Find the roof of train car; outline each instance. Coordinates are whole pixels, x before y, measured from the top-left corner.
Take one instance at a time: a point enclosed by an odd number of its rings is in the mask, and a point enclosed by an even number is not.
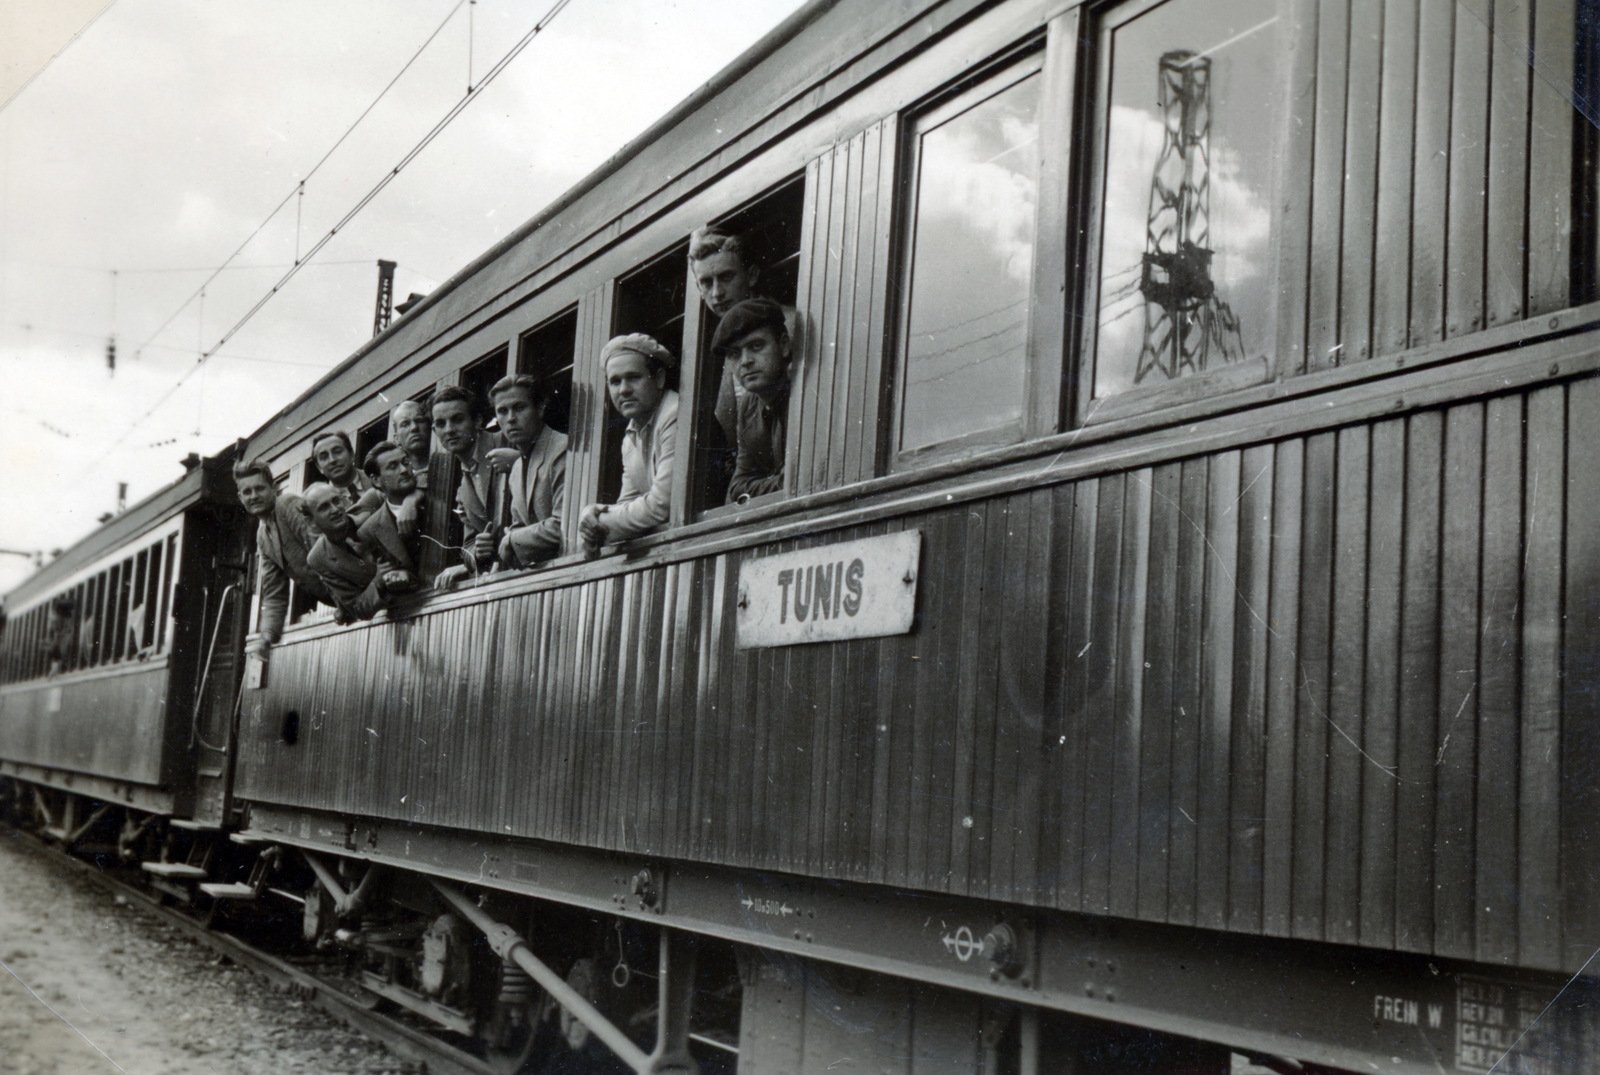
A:
[[[149,530],[203,500],[232,503],[234,496],[230,471],[237,447],[231,446],[216,456],[203,459],[182,477],[139,501],[68,548],[4,596],[8,612],[14,614],[41,598],[50,595],[58,585],[78,571],[118,548],[133,542]]]
[[[665,136],[721,97],[759,124],[777,100],[795,86],[763,87],[760,93],[741,82],[770,73],[756,70],[841,5],[856,8],[845,17],[900,26],[931,5],[925,0],[911,0],[879,6],[844,0],[809,0],[727,66],[560,197],[449,278],[382,333],[366,343],[315,382],[249,437],[250,455],[270,455],[296,440],[299,429],[321,424],[326,415],[311,402],[322,396],[338,400],[360,391],[375,378],[388,372],[390,365],[358,371],[363,359],[396,342],[404,355],[421,350],[472,311],[440,311],[454,291],[541,232],[557,234],[552,251],[540,251],[545,262],[610,224],[627,203],[649,192],[636,190],[612,200],[601,190],[596,200],[609,207],[605,221],[568,219],[589,195],[632,167],[650,173],[649,190],[695,163],[740,132],[718,129],[721,119],[680,146]],[[794,70],[796,84],[814,85],[846,60],[835,40],[817,41],[814,55],[778,58]],[[675,159],[650,159],[650,151],[670,141]],[[356,371],[351,384],[338,385]]]

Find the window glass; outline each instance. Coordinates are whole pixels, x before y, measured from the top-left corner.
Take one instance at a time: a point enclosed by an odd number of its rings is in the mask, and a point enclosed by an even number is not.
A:
[[[899,449],[912,451],[974,433],[1021,423],[1024,407],[1027,333],[1039,169],[1038,124],[1042,80],[1037,58],[928,113],[915,124],[915,217],[910,236],[908,306],[904,329]]]
[[[1100,35],[1102,78],[1108,70],[1107,111],[1101,115],[1103,204],[1093,395],[1101,398],[1265,356],[1272,334],[1271,237],[1272,176],[1281,97],[1277,75],[1276,0],[1173,0],[1108,16]]]
[[[574,309],[552,319],[522,335],[519,342],[518,371],[538,378],[546,391],[545,424],[562,433],[569,433],[573,372],[578,326],[578,311]]]

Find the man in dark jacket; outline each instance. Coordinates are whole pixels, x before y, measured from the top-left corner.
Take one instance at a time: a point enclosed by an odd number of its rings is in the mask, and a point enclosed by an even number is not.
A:
[[[737,403],[737,462],[728,497],[731,504],[783,489],[790,382],[791,343],[782,306],[770,300],[758,298],[737,303],[721,320],[713,340],[713,351],[733,367],[746,394]]]

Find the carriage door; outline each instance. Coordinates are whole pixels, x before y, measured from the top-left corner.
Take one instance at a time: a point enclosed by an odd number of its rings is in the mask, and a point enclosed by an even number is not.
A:
[[[236,512],[224,511],[215,515],[201,511],[190,519],[198,524],[194,549],[212,581],[206,597],[195,672],[197,697],[192,736],[196,766],[193,820],[202,825],[219,827],[226,824],[231,807],[232,762],[236,752],[236,715],[243,672],[243,649],[250,611],[250,528],[247,520],[241,522]]]

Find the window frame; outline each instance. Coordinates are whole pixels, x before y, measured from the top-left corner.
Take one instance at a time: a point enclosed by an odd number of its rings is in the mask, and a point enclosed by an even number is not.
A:
[[[1073,397],[1071,426],[1082,428],[1225,395],[1274,380],[1279,364],[1278,334],[1283,314],[1281,299],[1268,304],[1272,319],[1265,329],[1266,355],[1133,389],[1095,400],[1101,283],[1100,262],[1105,224],[1105,193],[1111,81],[1110,36],[1117,29],[1174,0],[1123,0],[1098,6],[1090,11],[1080,38],[1081,81],[1077,117],[1084,152],[1075,199],[1081,251],[1075,262],[1078,309],[1097,313],[1094,318],[1083,317],[1068,343],[1073,353]],[[1280,58],[1274,88],[1286,103],[1274,123],[1279,141],[1267,200],[1272,209],[1267,278],[1276,282],[1288,238],[1284,224],[1284,205],[1289,173],[1298,163],[1288,159],[1293,145],[1285,133],[1294,111],[1291,94],[1293,23],[1287,0],[1277,0],[1277,52]]]
[[[1053,15],[1042,27],[961,74],[958,78],[900,113],[898,125],[897,203],[889,283],[892,301],[885,347],[885,417],[879,474],[893,474],[1049,435],[1060,430],[1069,359],[1063,346],[1070,248],[1068,243],[1069,185],[1073,151],[1072,112],[1078,43],[1079,8]],[[1041,78],[1038,119],[1039,149],[1032,259],[1023,361],[1022,414],[1014,421],[909,450],[900,448],[905,414],[905,353],[914,284],[914,237],[917,224],[922,135],[1031,77]]]

